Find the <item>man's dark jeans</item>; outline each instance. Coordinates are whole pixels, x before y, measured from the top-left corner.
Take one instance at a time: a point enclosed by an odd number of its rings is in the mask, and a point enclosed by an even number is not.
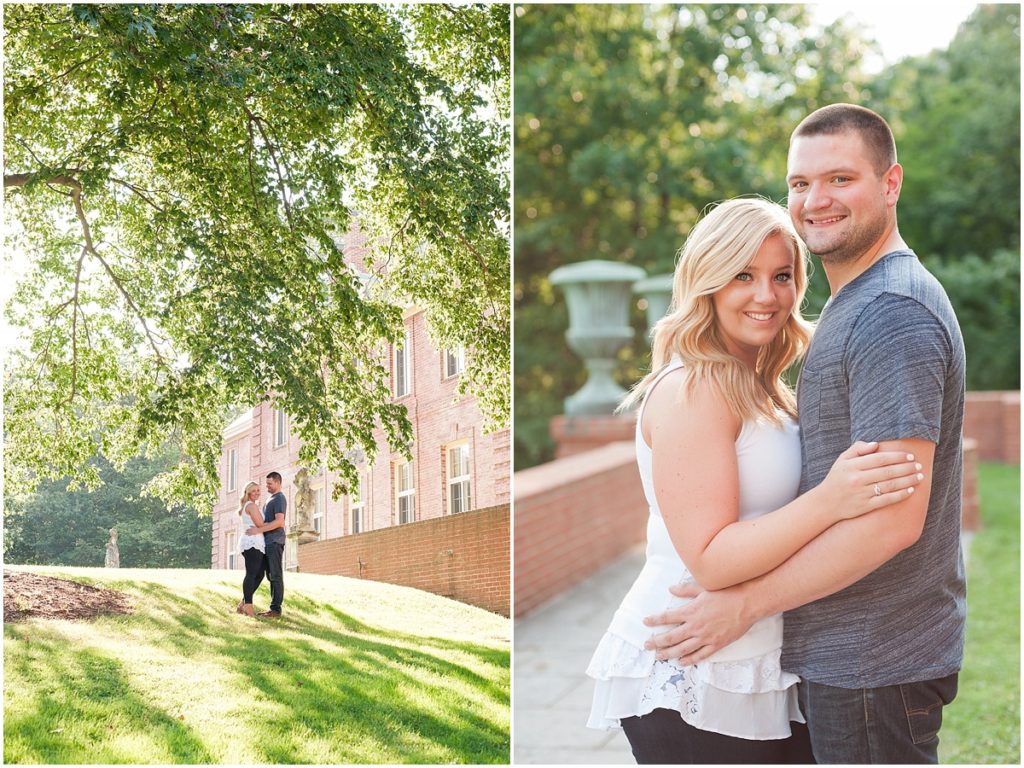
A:
[[[266,553],[266,573],[270,586],[271,596],[270,611],[281,612],[284,592],[283,581],[283,565],[284,543],[279,543],[267,541],[265,545]]]
[[[812,748],[818,764],[938,764],[938,734],[942,721],[942,708],[953,700],[957,692],[958,674],[943,678],[907,684],[861,689],[845,689],[804,681],[800,685],[800,705],[809,725]]]

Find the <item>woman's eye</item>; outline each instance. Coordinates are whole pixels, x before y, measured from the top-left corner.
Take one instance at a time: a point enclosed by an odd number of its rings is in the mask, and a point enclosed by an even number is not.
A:
[[[776,280],[780,282],[788,282],[792,280],[792,273],[781,273],[776,276]]]
[[[749,281],[753,279],[750,273],[745,272],[737,275],[735,279],[742,281]]]

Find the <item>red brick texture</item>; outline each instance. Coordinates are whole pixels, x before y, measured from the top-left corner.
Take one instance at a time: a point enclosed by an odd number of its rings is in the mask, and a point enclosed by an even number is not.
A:
[[[978,447],[979,460],[1015,464],[1020,464],[1020,391],[977,391],[967,393],[965,406],[964,435],[977,441]]]
[[[510,505],[504,504],[473,511],[384,528],[364,533],[303,544],[298,547],[298,571],[348,576],[412,587],[470,604],[508,617],[510,608]]]
[[[635,461],[634,444],[632,440],[617,442],[516,473],[514,484],[515,528],[515,616],[521,616],[581,581],[636,544],[644,540],[647,508]]]
[[[549,425],[549,431],[556,444],[556,458],[562,458],[599,447],[611,442],[631,440],[635,437],[636,412],[622,415],[572,416],[559,415],[551,418]]]

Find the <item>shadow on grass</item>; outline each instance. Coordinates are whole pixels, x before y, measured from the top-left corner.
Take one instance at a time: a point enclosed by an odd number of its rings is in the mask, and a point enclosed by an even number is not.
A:
[[[88,648],[77,648],[44,624],[34,622],[26,625],[4,625],[5,642],[18,641],[22,650],[5,661],[4,763],[209,763],[213,758],[200,738],[185,725],[149,703],[132,688],[130,678],[116,660]],[[8,709],[7,700],[25,698]]]
[[[213,589],[192,590],[187,598],[158,583],[143,582],[122,587],[144,596],[149,609],[125,620],[113,619],[184,660],[196,654],[237,674],[242,686],[240,700],[264,699],[285,705],[287,716],[271,723],[260,722],[261,739],[251,746],[258,761],[273,763],[507,763],[509,759],[509,651],[472,643],[373,628],[334,607],[294,594],[288,596],[286,617],[278,621],[254,620],[234,614],[224,592]],[[80,690],[75,694],[91,700],[96,691]],[[231,727],[246,728],[245,721],[236,721]]]

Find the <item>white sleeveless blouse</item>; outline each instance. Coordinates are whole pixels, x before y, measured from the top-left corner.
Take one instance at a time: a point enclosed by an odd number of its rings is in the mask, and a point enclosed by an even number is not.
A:
[[[782,614],[758,620],[743,636],[696,665],[683,666],[676,660],[659,661],[642,646],[650,636],[671,627],[653,628],[642,624],[645,617],[689,602],[669,594],[668,586],[693,579],[672,544],[654,494],[651,450],[642,437],[640,426],[646,399],[638,412],[636,434],[637,462],[650,513],[647,530],[646,564],[613,617],[588,666],[587,675],[597,680],[588,727],[602,729],[618,728],[622,718],[645,715],[657,708],[675,709],[686,722],[698,728],[740,738],[767,740],[789,737],[790,721],[805,722],[797,703],[797,676],[781,670]],[[750,519],[782,507],[796,497],[800,478],[801,462],[798,428],[787,416],[780,427],[765,419],[744,422],[736,442],[740,491],[740,520]],[[653,384],[683,364],[675,357]]]
[[[264,535],[261,533],[250,535],[245,532],[254,525],[251,517],[244,509],[239,519],[238,546],[238,553],[240,554],[246,550],[253,548],[265,553],[265,546]]]

